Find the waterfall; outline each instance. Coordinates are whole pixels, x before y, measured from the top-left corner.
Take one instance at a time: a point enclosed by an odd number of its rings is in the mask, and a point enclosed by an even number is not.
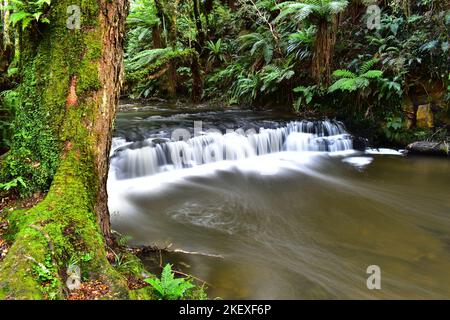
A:
[[[287,151],[292,152],[305,152],[309,151],[322,152],[333,152],[349,150],[353,148],[352,137],[347,133],[343,124],[336,121],[292,121],[279,128],[261,128],[257,131],[246,132],[239,130],[224,133],[216,132],[209,132],[181,141],[171,141],[170,139],[150,138],[146,140],[133,143],[129,142],[122,138],[114,138],[112,146],[111,166],[115,173],[117,179],[126,179],[151,175],[166,171],[183,169],[208,163],[229,160],[241,160],[262,155]]]

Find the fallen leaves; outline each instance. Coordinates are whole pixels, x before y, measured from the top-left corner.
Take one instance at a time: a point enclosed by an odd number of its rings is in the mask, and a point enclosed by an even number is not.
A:
[[[71,291],[67,299],[70,300],[92,300],[107,299],[111,299],[112,297],[109,287],[100,281],[96,280],[97,281],[92,281],[86,282],[81,284],[79,289]]]
[[[138,290],[147,286],[148,286],[148,283],[144,282],[143,280],[130,275],[127,279],[128,288],[131,290]]]

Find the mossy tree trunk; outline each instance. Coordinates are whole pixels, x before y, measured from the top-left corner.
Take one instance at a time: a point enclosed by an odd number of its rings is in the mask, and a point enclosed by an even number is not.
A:
[[[202,21],[201,19],[200,8],[201,4],[200,4],[199,0],[193,0],[193,8],[194,16],[197,32],[197,39],[196,44],[197,42],[197,48],[196,48],[198,53],[201,54],[203,49],[205,45],[206,37],[203,27]]]
[[[0,298],[64,298],[65,271],[70,259],[88,255],[92,258],[83,267],[89,278],[99,279],[109,286],[115,297],[126,298],[126,283],[107,261],[105,247],[110,241],[110,226],[106,187],[113,120],[115,116],[123,74],[123,49],[124,23],[127,12],[127,0],[53,0],[49,13],[50,25],[34,25],[26,30],[23,35],[22,69],[23,81],[20,87],[21,105],[17,113],[15,126],[17,130],[10,155],[7,161],[7,170],[19,166],[26,176],[30,190],[41,189],[51,182],[51,187],[44,201],[29,211],[11,214],[9,218],[15,237],[10,253],[0,265]],[[67,22],[70,14],[68,7],[77,4],[81,10],[81,29],[68,29]],[[48,272],[51,282],[42,278],[42,272]]]
[[[177,34],[177,20],[179,0],[167,0],[167,10],[168,16],[167,16],[169,23],[169,27],[168,44],[175,50],[177,47],[177,43],[178,39]],[[177,93],[177,89],[178,79],[176,66],[174,64],[170,64],[167,72],[168,82],[168,92],[170,97],[175,97]]]

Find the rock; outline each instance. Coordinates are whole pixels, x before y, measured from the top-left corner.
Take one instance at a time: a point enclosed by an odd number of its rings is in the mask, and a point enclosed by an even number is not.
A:
[[[427,105],[422,105],[418,106],[417,115],[416,114],[417,123],[417,127],[420,128],[433,128],[434,126],[434,117],[433,112],[431,106],[431,104],[425,104]]]
[[[353,137],[353,149],[360,151],[365,151],[369,145],[369,143],[368,139],[360,137]]]
[[[438,155],[441,156],[449,156],[449,144],[446,142],[434,142],[418,141],[420,142],[415,142],[407,146],[407,149],[410,153],[415,154]]]
[[[403,111],[405,118],[406,122],[406,128],[409,129],[413,128],[415,124],[416,115],[415,108],[414,104],[410,97],[406,97],[403,102]]]

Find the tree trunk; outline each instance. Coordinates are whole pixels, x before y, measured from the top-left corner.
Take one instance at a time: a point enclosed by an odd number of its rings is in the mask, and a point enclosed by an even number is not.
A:
[[[172,47],[173,50],[176,50],[177,46],[177,20],[178,8],[179,0],[155,0],[155,4],[158,14],[158,15],[163,22],[165,28],[168,27],[168,36],[166,40],[166,45]],[[170,64],[165,75],[165,83],[167,92],[170,97],[175,97],[177,93],[177,70],[175,64]]]
[[[191,68],[193,84],[192,87],[192,102],[195,103],[200,103],[201,100],[203,87],[201,73],[201,69],[199,61],[199,56],[198,54],[194,54],[192,58]]]
[[[3,25],[3,31],[2,29],[3,35],[3,48],[7,48],[6,47],[11,45],[11,41],[9,25],[9,21],[10,11],[8,10],[4,10],[2,19]],[[6,7],[9,5],[8,0],[3,0],[3,6]]]
[[[113,121],[115,117],[123,75],[123,49],[124,27],[128,4],[126,0],[85,0],[81,1],[60,0],[52,2],[49,25],[36,25],[39,31],[29,27],[24,33],[24,48],[21,53],[23,64],[23,81],[19,89],[22,103],[17,112],[15,127],[27,132],[27,138],[16,134],[8,162],[21,163],[29,188],[45,188],[45,184],[51,182],[51,187],[44,201],[19,217],[12,215],[10,223],[17,228],[16,238],[7,257],[0,266],[0,298],[22,298],[63,297],[63,275],[71,257],[89,253],[93,258],[88,267],[90,274],[102,280],[113,290],[125,294],[125,284],[107,261],[104,240],[109,244],[111,237],[106,187]],[[59,284],[50,295],[31,271],[47,261],[50,256],[56,269],[53,276]],[[78,3],[81,9],[81,29],[68,29],[67,7]]]
[[[159,25],[157,23],[152,29],[152,38],[153,48],[155,49],[160,48],[164,48],[162,41],[161,34],[161,29]]]
[[[312,64],[312,76],[315,80],[318,85],[323,84],[329,85],[331,81],[331,71],[332,61],[336,39],[337,17],[333,17],[332,25],[326,20],[321,20],[318,25],[317,36],[314,45],[314,52]]]
[[[193,0],[193,4],[194,16],[197,32],[197,52],[201,53],[205,45],[205,35],[201,19],[200,10],[200,5],[199,0]]]
[[[166,46],[166,39],[163,40],[161,34],[162,36],[162,30],[161,25],[162,25],[164,29],[164,20],[165,22],[163,8],[159,0],[155,0],[156,14],[160,21],[159,22],[161,23],[155,24],[155,25],[152,30],[152,34],[153,48],[165,48]]]
[[[210,14],[212,12],[214,5],[214,1],[212,0],[205,0],[205,10],[206,14]]]

